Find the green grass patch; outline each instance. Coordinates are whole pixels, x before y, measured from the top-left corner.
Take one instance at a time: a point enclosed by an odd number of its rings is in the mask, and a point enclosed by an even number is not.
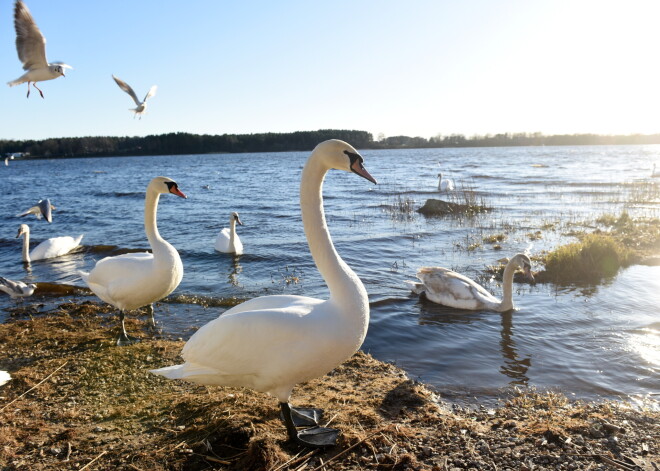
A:
[[[559,282],[581,282],[590,283],[597,282],[604,278],[612,277],[618,272],[619,268],[630,265],[635,258],[635,253],[609,234],[593,233],[585,236],[578,242],[562,246],[551,252],[545,257],[546,276],[550,281]]]

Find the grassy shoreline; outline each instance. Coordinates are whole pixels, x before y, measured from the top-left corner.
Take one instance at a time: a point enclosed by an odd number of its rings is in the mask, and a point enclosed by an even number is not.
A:
[[[112,331],[116,325],[109,306],[87,301],[80,303],[65,303],[45,315],[29,316],[19,309],[0,329],[0,367],[10,371],[14,379],[0,389],[0,469],[41,470],[51,469],[184,470],[220,469],[239,470],[343,470],[560,469],[652,469],[659,464],[660,412],[614,403],[570,403],[561,395],[528,391],[503,399],[503,404],[496,409],[448,407],[429,387],[410,380],[403,371],[360,352],[326,376],[297,387],[292,398],[297,406],[323,406],[333,426],[342,431],[337,446],[324,450],[304,450],[287,442],[275,399],[249,390],[198,386],[180,381],[169,381],[148,373],[149,369],[182,361],[178,355],[184,342],[151,338],[142,320],[130,318],[130,332],[141,332],[142,342],[122,349],[112,344]]]

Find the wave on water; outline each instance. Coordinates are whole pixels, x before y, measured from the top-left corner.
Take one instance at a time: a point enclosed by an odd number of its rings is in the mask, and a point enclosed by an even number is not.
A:
[[[179,295],[170,296],[159,302],[174,304],[192,304],[199,305],[203,307],[223,307],[230,308],[246,301],[245,299],[234,297],[218,297],[184,294],[177,294]]]
[[[144,192],[96,192],[91,195],[100,197],[121,198],[125,197],[130,198],[143,199],[145,195]]]

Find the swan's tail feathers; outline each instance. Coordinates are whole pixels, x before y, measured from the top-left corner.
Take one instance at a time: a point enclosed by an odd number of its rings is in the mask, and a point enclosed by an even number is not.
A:
[[[219,374],[216,369],[201,365],[197,365],[193,363],[184,363],[184,364],[165,367],[153,370],[150,370],[151,373],[163,376],[170,379],[193,379],[194,377],[205,376],[211,376]]]
[[[408,280],[405,280],[406,285],[408,285],[412,292],[418,295],[422,294],[425,290],[424,284]]]
[[[11,380],[11,377],[9,373],[5,371],[1,371],[0,369],[0,386],[4,385],[6,383]]]
[[[78,273],[83,281],[87,284],[88,284],[88,277],[91,275],[89,274],[91,273],[80,270],[78,270]]]

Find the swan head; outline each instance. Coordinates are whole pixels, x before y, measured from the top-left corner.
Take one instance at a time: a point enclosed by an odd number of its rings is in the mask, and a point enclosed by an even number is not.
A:
[[[24,235],[29,235],[30,229],[29,231],[29,226],[26,224],[21,224],[19,227],[18,232],[16,238],[18,238]]]
[[[524,274],[529,280],[533,282],[534,278],[531,269],[531,261],[528,255],[521,253],[514,255],[511,261],[513,263],[523,270]]]
[[[147,188],[148,191],[154,191],[159,194],[170,193],[183,198],[188,198],[185,194],[179,190],[178,185],[175,181],[167,177],[161,176],[153,178]]]
[[[232,212],[230,218],[230,222],[232,223],[236,223],[240,225],[243,225],[239,217],[239,214],[236,212]]]
[[[331,139],[318,144],[312,154],[322,154],[326,167],[354,173],[376,184],[378,183],[369,173],[364,166],[362,156],[349,144],[341,140]]]

